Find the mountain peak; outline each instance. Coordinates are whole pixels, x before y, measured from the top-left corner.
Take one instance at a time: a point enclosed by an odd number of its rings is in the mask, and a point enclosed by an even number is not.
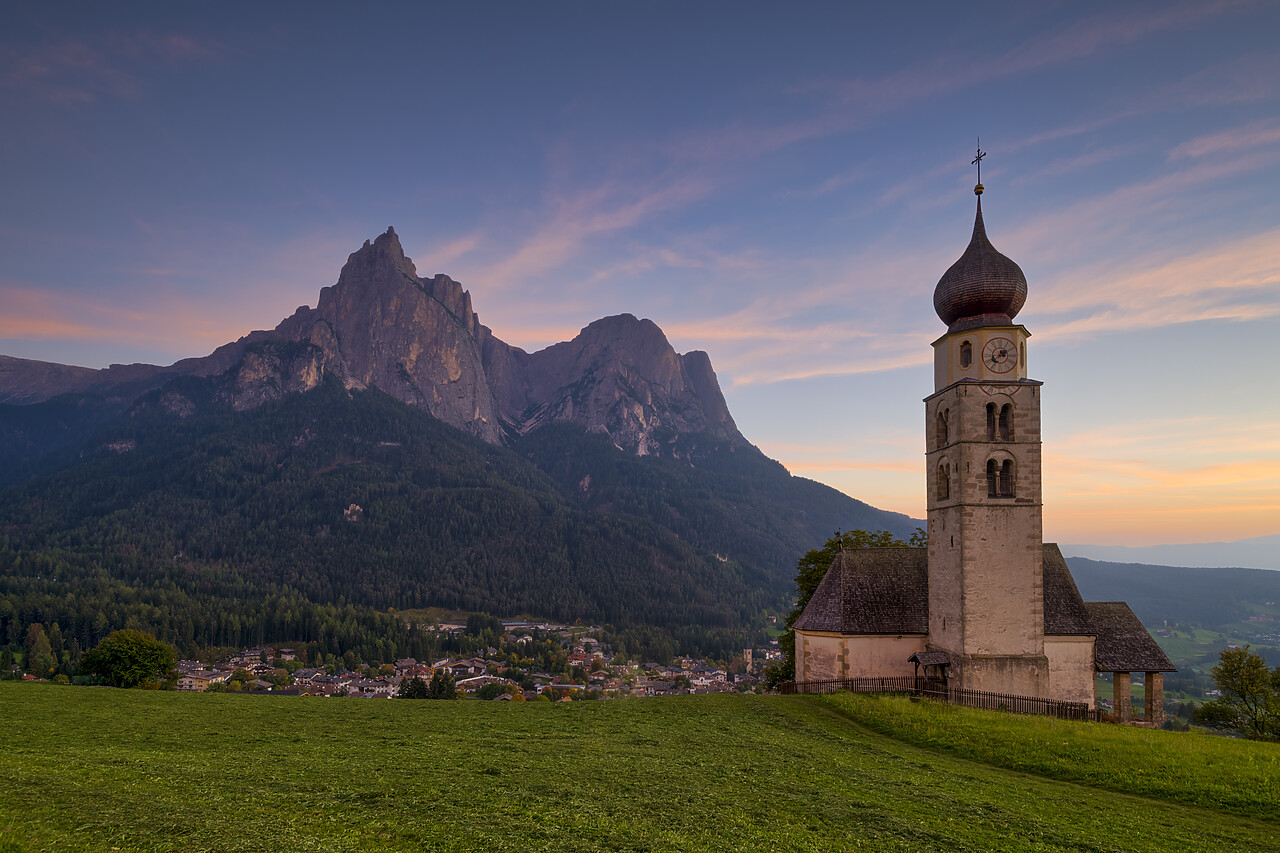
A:
[[[416,267],[405,254],[393,227],[388,227],[387,231],[380,235],[371,242],[367,239],[361,248],[350,255],[339,276],[339,287],[349,281],[353,282],[370,283],[380,279],[387,278],[398,283],[403,279],[414,283],[417,277]]]
[[[708,356],[700,351],[679,355],[655,322],[625,312],[590,322],[573,339],[531,354],[497,339],[474,312],[470,294],[446,274],[421,279],[392,226],[350,254],[335,284],[322,288],[315,308],[303,306],[271,331],[255,331],[203,358],[185,360],[165,369],[146,365],[100,371],[0,362],[0,398],[34,402],[70,390],[121,386],[122,381],[137,382],[137,393],[179,374],[225,378],[226,397],[238,408],[248,408],[295,391],[315,388],[329,374],[349,389],[378,388],[398,400],[424,409],[440,420],[493,443],[558,422],[608,434],[618,447],[640,454],[674,454],[680,436],[705,436],[737,446],[746,444],[729,413]]]

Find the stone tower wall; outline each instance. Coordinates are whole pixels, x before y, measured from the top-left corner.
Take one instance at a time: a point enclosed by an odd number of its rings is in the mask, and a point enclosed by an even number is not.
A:
[[[939,380],[961,373],[973,375],[941,388],[925,401],[929,540],[930,646],[953,654],[952,678],[959,687],[1038,696],[1048,694],[1049,674],[1043,635],[1041,448],[1039,383],[1019,378],[1023,355],[1010,379],[993,380],[979,361],[963,369],[949,363],[958,353],[957,339],[982,340],[985,329],[947,335],[935,344]],[[998,332],[1015,340],[1025,353],[1025,329],[1005,326]],[[997,475],[993,497],[987,464],[994,460]],[[1012,464],[1011,477],[998,476],[1007,461]],[[1000,412],[1007,412],[1002,430]],[[988,405],[995,406],[989,422]]]

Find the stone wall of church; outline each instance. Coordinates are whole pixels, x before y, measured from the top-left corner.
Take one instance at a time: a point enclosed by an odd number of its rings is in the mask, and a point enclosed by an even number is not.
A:
[[[1090,636],[1045,636],[1045,654],[1049,661],[1049,697],[1057,700],[1087,703],[1091,709],[1096,707],[1096,678],[1094,652],[1094,638]]]
[[[955,657],[948,671],[950,685],[959,688],[1030,697],[1049,698],[1049,663],[1046,655],[974,655]]]
[[[1022,512],[1012,507],[966,507],[965,522],[971,532],[961,555],[963,579],[964,640],[959,652],[968,655],[1044,655],[1043,636],[1042,538],[1039,513]]]
[[[810,681],[867,677],[913,676],[916,668],[907,659],[914,653],[925,650],[926,637],[922,635],[844,635],[837,633],[796,631],[796,681]]]
[[[934,645],[962,655],[1043,655],[1041,468],[1039,384],[1027,383],[960,384],[943,390],[926,400],[929,543],[930,633]],[[1007,460],[1012,464],[1009,480],[992,483],[988,462],[999,471]],[[993,430],[987,409],[1008,414]]]

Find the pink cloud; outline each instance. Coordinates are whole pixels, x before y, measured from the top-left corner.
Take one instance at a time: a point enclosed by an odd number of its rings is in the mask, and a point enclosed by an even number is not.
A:
[[[654,188],[634,187],[619,183],[606,183],[585,191],[552,198],[549,204],[552,212],[547,222],[538,228],[503,259],[495,263],[477,268],[472,274],[488,288],[503,289],[555,269],[571,261],[593,237],[629,228],[658,214],[680,206],[705,195],[710,190],[707,183],[694,179],[675,179],[666,185]]]
[[[1157,105],[1191,106],[1214,106],[1252,102],[1275,98],[1280,91],[1280,56],[1273,52],[1244,55],[1197,71],[1167,89],[1157,100]]]
[[[59,104],[83,104],[103,98],[131,99],[140,97],[144,90],[148,66],[158,61],[172,63],[210,59],[219,53],[214,47],[182,34],[156,34],[145,32],[126,34],[112,32],[88,40],[68,40],[43,45],[18,54],[10,54],[0,75],[0,87]]]
[[[246,331],[233,328],[234,320],[210,310],[210,306],[190,304],[173,299],[150,299],[148,309],[126,308],[94,302],[78,295],[56,293],[10,284],[0,284],[0,297],[7,309],[0,317],[0,337],[21,340],[49,340],[72,339],[114,343],[131,348],[143,343],[149,346],[180,351],[189,349],[193,341],[209,350],[238,337]]]
[[[961,91],[987,81],[1025,73],[1046,66],[1083,59],[1102,50],[1121,47],[1168,30],[1184,29],[1251,4],[1245,0],[1224,0],[1214,3],[1185,3],[1151,12],[1106,12],[1048,33],[1035,35],[1001,55],[992,57],[970,54],[944,56],[877,78],[816,81],[793,89],[792,94],[824,96],[817,114],[781,125],[753,126],[742,123],[681,136],[667,148],[668,153],[681,160],[714,161],[755,158],[800,142],[850,130],[871,117],[905,108],[917,101]]]
[[[1207,155],[1241,151],[1280,143],[1280,123],[1273,120],[1265,120],[1195,138],[1179,145],[1170,152],[1169,159],[1173,160],[1202,157]]]

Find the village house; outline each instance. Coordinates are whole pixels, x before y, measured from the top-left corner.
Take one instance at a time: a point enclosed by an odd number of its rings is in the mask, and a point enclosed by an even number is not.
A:
[[[180,675],[175,689],[181,690],[203,692],[213,685],[228,682],[231,673],[227,671],[197,670]]]

